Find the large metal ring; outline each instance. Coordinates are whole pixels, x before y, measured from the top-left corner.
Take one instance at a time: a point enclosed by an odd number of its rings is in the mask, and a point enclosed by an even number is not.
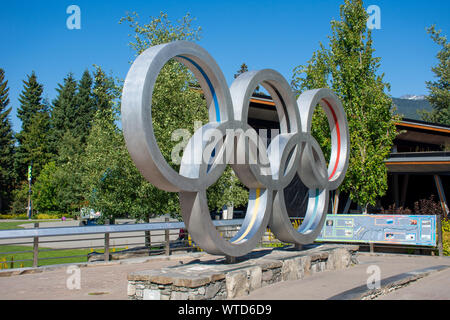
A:
[[[214,60],[205,50],[191,42],[180,41],[152,47],[143,52],[134,62],[127,75],[124,85],[122,97],[122,125],[126,143],[130,154],[138,169],[147,180],[160,189],[173,192],[202,190],[203,185],[207,184],[206,177],[191,178],[176,172],[166,161],[159,148],[154,134],[152,120],[152,93],[158,75],[163,66],[171,59],[175,58],[187,66],[197,78],[203,90],[209,106],[210,120],[216,122],[233,121],[233,112],[230,94],[223,74]]]
[[[228,90],[222,73],[213,58],[203,49],[195,44],[183,40],[146,49],[134,62],[126,78],[122,96],[122,124],[128,149],[133,160],[145,178],[160,189],[173,192],[179,192],[182,216],[193,240],[208,253],[235,256],[241,256],[254,249],[269,223],[275,235],[282,241],[304,244],[313,242],[322,229],[326,214],[330,190],[334,190],[341,184],[348,166],[349,148],[348,128],[345,113],[339,99],[330,89],[320,89],[307,91],[296,101],[288,83],[278,72],[268,69],[243,73],[236,79]],[[195,132],[184,151],[179,172],[174,171],[161,154],[153,131],[151,109],[152,92],[159,72],[170,59],[175,59],[186,65],[198,79],[208,103],[210,122]],[[235,236],[229,242],[221,236],[212,223],[207,203],[206,191],[223,173],[227,165],[231,165],[237,176],[249,189],[249,202],[243,224]],[[248,125],[248,110],[251,97],[257,85],[262,85],[272,96],[280,122],[280,132],[267,146],[254,129]],[[284,191],[296,174],[310,190],[308,205],[304,221],[297,231],[293,228],[286,210]],[[332,150],[328,168],[319,145],[310,133],[314,109],[318,103],[322,106],[329,120],[331,134]]]

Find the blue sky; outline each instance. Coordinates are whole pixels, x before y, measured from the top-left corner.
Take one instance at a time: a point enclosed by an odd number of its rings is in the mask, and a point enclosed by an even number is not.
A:
[[[69,72],[73,72],[78,80],[86,68],[92,69],[93,64],[99,65],[118,78],[124,79],[135,54],[128,46],[131,29],[125,24],[120,25],[118,21],[128,12],[137,11],[142,22],[164,10],[173,21],[182,18],[188,11],[196,20],[195,25],[203,27],[202,38],[199,43],[215,58],[231,85],[234,74],[244,61],[251,69],[272,68],[280,72],[290,81],[293,68],[300,64],[305,64],[318,47],[319,42],[328,43],[327,38],[331,33],[330,20],[339,18],[339,6],[344,0],[294,1],[182,1],[124,1],[44,0],[40,1],[3,1],[0,16],[1,44],[0,65],[5,71],[10,89],[10,98],[13,111],[11,118],[14,130],[19,131],[21,125],[15,114],[19,105],[18,97],[23,87],[22,81],[34,69],[40,82],[44,84],[44,97],[53,100],[56,94],[55,88]],[[382,58],[380,72],[385,72],[385,80],[391,84],[391,96],[397,97],[407,94],[427,94],[425,81],[434,79],[430,68],[437,63],[435,56],[440,48],[431,41],[425,29],[434,23],[448,36],[450,27],[450,0],[406,1],[401,0],[389,1],[365,0],[365,7],[376,4],[381,10],[381,30],[374,30],[374,41],[375,55]],[[66,27],[67,7],[74,4],[81,8],[81,30],[70,30]]]

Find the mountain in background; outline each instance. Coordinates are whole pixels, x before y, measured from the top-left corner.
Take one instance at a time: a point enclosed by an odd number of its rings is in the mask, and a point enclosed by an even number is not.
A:
[[[426,100],[426,96],[424,95],[413,95],[410,94],[402,96],[401,95],[400,99],[415,100]]]
[[[393,104],[396,109],[395,114],[401,114],[405,118],[416,120],[422,120],[420,116],[417,111],[422,110],[431,111],[432,107],[429,102],[425,98],[425,96],[415,95],[406,95],[399,98],[392,98]]]

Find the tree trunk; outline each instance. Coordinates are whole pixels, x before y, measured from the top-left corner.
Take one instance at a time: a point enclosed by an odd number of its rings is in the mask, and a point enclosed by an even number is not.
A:
[[[366,204],[365,206],[364,204],[363,210],[363,214],[366,214],[364,215],[368,214],[368,204]]]
[[[151,235],[150,231],[145,231],[145,247],[146,247],[150,248],[151,246]],[[148,223],[150,222],[150,214],[147,214],[145,222]]]

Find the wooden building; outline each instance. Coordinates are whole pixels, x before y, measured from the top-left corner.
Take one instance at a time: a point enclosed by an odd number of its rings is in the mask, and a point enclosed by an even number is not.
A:
[[[449,213],[448,204],[445,197],[450,195],[450,126],[441,125],[408,119],[404,119],[396,124],[399,134],[395,140],[390,158],[385,161],[388,171],[388,192],[369,213],[378,213],[391,206],[409,208],[414,215],[414,204],[422,199],[428,199],[432,196],[439,202],[444,212]],[[278,117],[275,109],[275,105],[269,96],[256,94],[251,98],[249,114],[249,124],[256,129],[279,129]],[[297,177],[285,191],[290,215],[299,216],[298,212],[304,212],[307,199],[307,189]],[[356,204],[351,202],[348,195],[334,193],[330,198],[329,213],[360,213],[361,209]]]

